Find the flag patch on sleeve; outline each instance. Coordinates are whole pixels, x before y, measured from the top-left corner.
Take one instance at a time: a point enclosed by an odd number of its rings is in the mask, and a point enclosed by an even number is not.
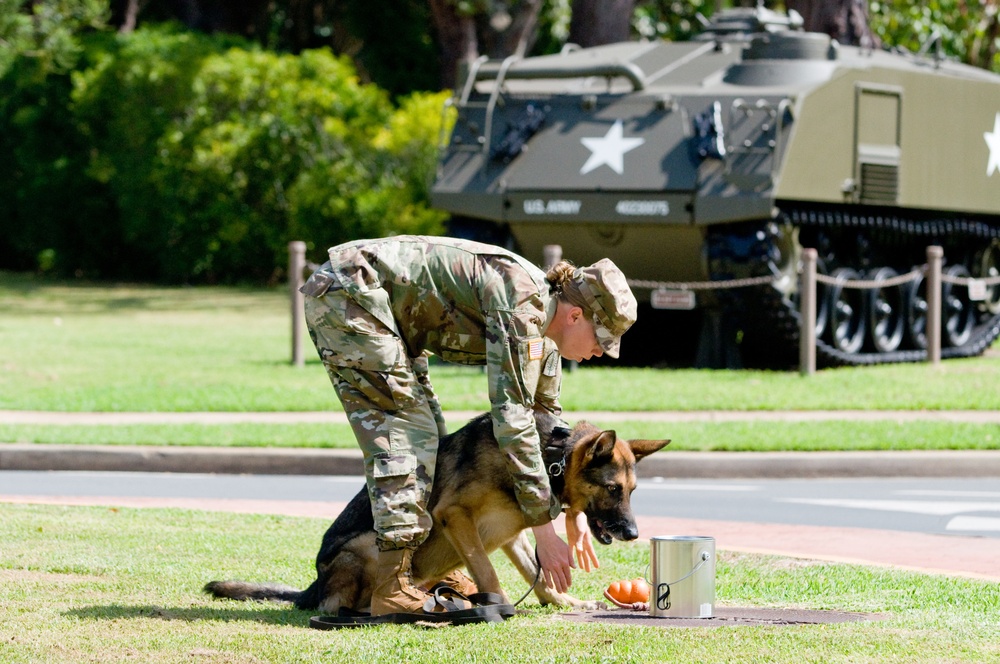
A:
[[[528,342],[528,360],[540,360],[543,356],[543,341],[540,337],[536,339],[530,339]]]

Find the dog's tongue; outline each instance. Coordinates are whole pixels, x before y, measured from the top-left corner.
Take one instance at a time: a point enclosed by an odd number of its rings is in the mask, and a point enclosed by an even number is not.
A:
[[[606,545],[612,543],[613,537],[608,532],[603,522],[600,519],[594,518],[591,524],[591,529],[592,533],[601,543]]]

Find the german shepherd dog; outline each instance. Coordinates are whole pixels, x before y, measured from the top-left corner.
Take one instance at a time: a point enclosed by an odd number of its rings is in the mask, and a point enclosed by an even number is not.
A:
[[[413,556],[413,582],[426,588],[464,564],[481,592],[497,593],[506,599],[488,555],[501,547],[529,585],[536,581],[538,566],[515,495],[514,486],[493,433],[491,417],[485,413],[440,441],[433,489],[428,504],[435,526]],[[535,419],[552,488],[569,510],[585,513],[592,536],[604,545],[616,540],[636,540],[638,533],[629,498],[636,485],[635,462],[669,444],[669,440],[622,440],[612,431],[603,431],[584,421],[569,430],[559,418],[537,411]],[[368,490],[364,487],[349,503],[325,533],[316,561],[317,579],[302,592],[286,586],[235,581],[210,581],[204,590],[219,598],[291,601],[298,608],[335,614],[342,608],[363,612],[370,604],[378,555]],[[537,583],[534,588],[540,603],[584,609],[600,609],[601,602],[585,602]]]

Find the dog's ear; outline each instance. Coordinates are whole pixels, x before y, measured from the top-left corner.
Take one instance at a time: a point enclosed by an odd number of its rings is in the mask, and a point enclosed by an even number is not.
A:
[[[534,415],[537,430],[543,447],[554,447],[565,448],[566,444],[570,437],[572,432],[567,423],[563,420],[546,411],[540,410],[535,410]]]
[[[627,441],[635,457],[637,462],[650,454],[660,450],[671,442],[669,439],[665,440],[653,440],[639,439],[637,440],[631,440]]]
[[[553,429],[551,435],[551,443],[564,443],[571,435],[572,431],[569,427],[558,426]]]
[[[540,441],[543,448],[550,448],[554,449],[565,450],[570,442],[571,434],[571,430],[561,427],[557,427],[548,432],[541,430],[539,432]]]
[[[613,455],[615,445],[617,440],[617,436],[615,430],[607,430],[601,432],[595,437],[586,443],[587,447],[585,457],[588,463],[596,459],[603,459]]]

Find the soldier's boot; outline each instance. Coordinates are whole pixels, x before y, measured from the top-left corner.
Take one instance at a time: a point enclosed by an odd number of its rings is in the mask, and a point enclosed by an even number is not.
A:
[[[397,613],[423,613],[424,605],[429,598],[429,594],[413,585],[411,575],[413,549],[403,549],[379,551],[375,583],[372,596],[371,615],[376,616]]]
[[[467,597],[478,593],[478,589],[473,580],[457,568],[434,584],[430,584],[431,588],[439,584],[445,585],[458,591]]]

